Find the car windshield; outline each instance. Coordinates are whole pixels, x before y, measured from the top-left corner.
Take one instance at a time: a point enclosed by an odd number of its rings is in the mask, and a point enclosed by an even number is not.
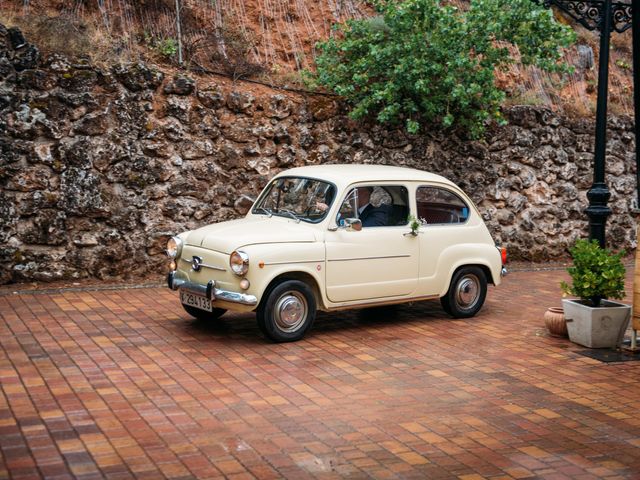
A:
[[[296,177],[281,177],[272,181],[267,187],[252,209],[252,213],[263,215],[275,215],[312,223],[318,223],[324,219],[334,199],[336,188],[331,184],[315,179]]]

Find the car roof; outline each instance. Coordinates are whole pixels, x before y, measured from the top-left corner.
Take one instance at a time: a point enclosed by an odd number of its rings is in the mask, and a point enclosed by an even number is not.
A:
[[[405,167],[382,165],[358,164],[324,164],[299,167],[280,172],[277,176],[295,176],[310,177],[328,181],[342,187],[355,182],[413,181],[417,181],[441,183],[456,187],[454,183],[439,175],[421,170]]]

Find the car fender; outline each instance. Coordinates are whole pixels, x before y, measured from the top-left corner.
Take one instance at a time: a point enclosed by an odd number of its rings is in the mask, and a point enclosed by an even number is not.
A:
[[[501,282],[501,273],[502,264],[499,250],[494,245],[484,244],[459,244],[448,247],[443,252],[438,260],[437,270],[442,276],[444,274],[440,296],[444,296],[448,291],[452,277],[459,268],[468,265],[476,265],[485,267],[490,271],[494,285],[498,286]]]
[[[325,252],[324,245],[319,242],[304,243],[256,244],[240,248],[248,254],[250,259],[250,267],[246,277],[250,281],[251,285],[249,292],[257,297],[259,303],[268,287],[278,277],[286,276],[315,282],[310,286],[316,293],[319,308],[323,308],[327,303],[323,286],[325,282]]]

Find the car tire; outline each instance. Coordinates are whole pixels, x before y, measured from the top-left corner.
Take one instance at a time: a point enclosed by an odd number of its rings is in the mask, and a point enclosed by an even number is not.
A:
[[[305,283],[297,280],[285,280],[271,287],[265,295],[257,311],[257,324],[264,335],[274,342],[290,342],[302,339],[313,323],[316,313],[316,302],[314,294],[310,287]]]
[[[211,312],[205,311],[188,305],[182,304],[183,307],[186,312],[193,317],[199,320],[206,321],[212,321],[216,320],[222,316],[227,310],[219,308],[213,308]]]
[[[445,296],[441,297],[440,301],[443,308],[447,313],[455,318],[466,318],[473,317],[482,307],[486,298],[487,288],[487,282],[485,273],[481,268],[469,266],[470,267],[463,267],[456,271],[451,281],[449,289]]]

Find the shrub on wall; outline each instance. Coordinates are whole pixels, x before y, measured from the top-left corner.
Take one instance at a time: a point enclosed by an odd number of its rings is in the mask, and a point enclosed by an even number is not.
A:
[[[501,122],[500,106],[506,94],[495,85],[494,70],[505,67],[514,60],[509,47],[517,46],[522,63],[535,65],[547,71],[564,71],[569,67],[559,64],[560,48],[569,46],[574,41],[574,33],[570,28],[555,21],[552,12],[528,0],[471,0],[469,8],[464,10],[432,0],[380,0],[375,3],[379,16],[361,20],[351,20],[338,28],[338,35],[319,45],[320,51],[317,61],[316,81],[343,96],[352,106],[352,118],[362,118],[372,115],[381,123],[404,123],[409,133],[417,133],[421,124],[439,123],[445,127],[462,126],[474,136],[481,135],[486,119],[493,118]]]

